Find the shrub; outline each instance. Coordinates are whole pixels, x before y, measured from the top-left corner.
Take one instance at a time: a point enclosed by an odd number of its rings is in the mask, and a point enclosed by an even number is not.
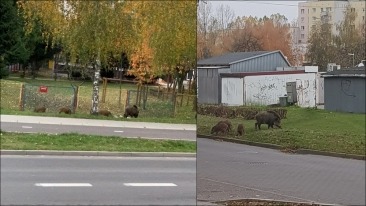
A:
[[[3,79],[8,77],[10,72],[9,71],[7,67],[1,66],[0,71],[0,79]]]

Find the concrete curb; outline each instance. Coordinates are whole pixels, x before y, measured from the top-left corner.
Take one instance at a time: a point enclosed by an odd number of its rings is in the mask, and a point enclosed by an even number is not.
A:
[[[280,150],[285,148],[282,146],[266,143],[261,143],[244,140],[242,140],[231,138],[221,137],[217,136],[213,136],[201,135],[197,134],[197,138],[204,138],[216,140],[220,140],[230,142],[255,146]],[[366,156],[361,155],[357,155],[341,153],[328,152],[315,150],[305,149],[299,149],[295,151],[294,150],[295,154],[305,154],[318,155],[336,157],[342,158],[346,158],[360,160],[366,160]]]
[[[192,157],[196,158],[196,153],[189,153],[167,152],[117,152],[95,151],[69,151],[49,150],[1,150],[1,155],[47,155],[68,156],[104,156],[125,157]]]
[[[286,201],[271,199],[252,198],[245,198],[243,199],[238,199],[223,201],[216,201],[213,203],[218,204],[219,204],[218,206],[221,204],[224,204],[225,202],[232,201],[252,201],[269,202],[274,202],[284,204],[291,204],[295,203],[298,204],[302,204],[312,206],[312,205],[329,206],[341,206],[343,205],[335,204],[322,203],[316,202],[304,202],[290,201]]]

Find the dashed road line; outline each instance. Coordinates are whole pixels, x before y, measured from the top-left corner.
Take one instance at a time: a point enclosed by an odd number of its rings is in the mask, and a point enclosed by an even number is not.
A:
[[[125,131],[121,131],[117,130],[113,132],[117,133],[123,133]]]
[[[30,126],[22,126],[22,128],[29,129],[33,127]]]
[[[89,183],[36,183],[35,186],[44,187],[91,187],[93,186]]]
[[[177,186],[176,184],[172,183],[124,183],[125,186],[129,186],[144,187],[152,187],[150,186],[154,187],[173,186]]]

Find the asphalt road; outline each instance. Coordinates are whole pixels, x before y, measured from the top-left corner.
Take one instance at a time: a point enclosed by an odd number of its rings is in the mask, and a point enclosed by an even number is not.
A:
[[[276,150],[269,149],[245,145],[198,138],[197,143],[197,200],[204,200],[213,201],[247,198],[259,198],[291,201],[310,202],[347,205],[365,205],[365,161],[313,155],[286,154]]]
[[[163,158],[93,157],[37,156],[11,156],[1,155],[1,205],[118,205],[196,205],[196,163],[195,158]]]
[[[176,139],[181,140],[196,141],[196,131],[192,130],[184,130],[162,129],[136,128],[124,127],[102,126],[69,125],[54,124],[34,123],[29,123],[7,122],[1,122],[1,130],[11,132],[19,132],[36,133],[40,132],[51,133],[55,134],[58,133],[66,133],[75,132],[85,134],[108,136],[136,137],[155,139]]]

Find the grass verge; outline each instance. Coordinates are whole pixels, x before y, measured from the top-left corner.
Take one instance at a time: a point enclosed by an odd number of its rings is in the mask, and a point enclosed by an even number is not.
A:
[[[177,140],[153,140],[137,138],[129,138],[97,136],[93,135],[87,135],[72,133],[58,134],[60,135],[37,133],[33,134],[17,133],[1,132],[1,150],[51,150],[74,151],[100,151],[123,152],[183,152],[196,153],[196,142]]]
[[[164,123],[179,124],[196,124],[196,119],[194,118],[194,114],[187,112],[186,111],[182,109],[176,116],[177,117],[152,117],[154,116],[149,117],[127,118],[122,118],[124,117],[119,118],[102,116],[103,115],[93,115],[82,113],[71,114],[71,115],[66,114],[62,113],[63,114],[49,112],[43,113],[36,113],[32,111],[20,111],[2,108],[0,110],[0,114],[7,115],[14,115],[35,116],[58,117],[72,118],[91,119],[112,120],[117,121],[121,121],[144,122]]]
[[[342,153],[360,155],[365,155],[365,114],[359,114],[341,113],[315,109],[293,108],[288,108],[287,118],[282,120],[282,129],[267,129],[267,125],[262,125],[262,130],[258,131],[254,129],[255,120],[246,120],[239,118],[230,119],[233,125],[233,130],[229,133],[228,137],[263,143],[267,143],[279,145],[289,149],[309,149],[330,152]],[[198,115],[197,120],[197,133],[203,135],[210,135],[210,128],[223,118],[208,116]],[[245,128],[245,135],[241,137],[235,137],[236,126],[240,123],[244,124]]]

